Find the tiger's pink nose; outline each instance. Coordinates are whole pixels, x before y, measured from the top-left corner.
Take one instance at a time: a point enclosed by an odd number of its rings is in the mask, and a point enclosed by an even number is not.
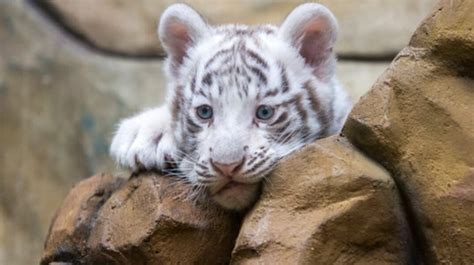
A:
[[[239,161],[230,163],[221,163],[216,161],[210,160],[210,162],[213,168],[219,173],[223,175],[223,176],[230,177],[234,175],[239,171],[242,166],[244,162],[244,158]]]

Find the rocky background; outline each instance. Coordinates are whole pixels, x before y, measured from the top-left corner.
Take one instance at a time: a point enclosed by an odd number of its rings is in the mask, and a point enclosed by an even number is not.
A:
[[[472,101],[472,25],[474,9],[468,1],[448,1],[419,28],[409,47],[403,50],[372,91],[355,110],[345,131],[349,139],[387,169],[383,169],[360,153],[344,138],[330,138],[292,158],[276,172],[274,185],[268,187],[259,205],[246,217],[235,247],[223,244],[223,254],[233,251],[232,260],[237,264],[252,264],[257,258],[266,261],[272,254],[282,261],[308,263],[326,258],[336,264],[358,261],[362,264],[379,264],[375,256],[387,262],[395,262],[406,256],[414,256],[405,249],[416,249],[416,258],[450,261],[450,253],[454,248],[472,249],[472,221],[463,212],[472,212],[473,122],[467,114]],[[118,171],[108,157],[107,151],[115,122],[144,107],[160,104],[164,99],[163,53],[154,32],[160,12],[173,1],[77,0],[27,1],[7,0],[0,3],[0,264],[38,264],[49,224],[72,185],[98,172],[109,172],[115,175],[128,175]],[[398,52],[404,48],[421,20],[435,8],[435,0],[357,1],[323,0],[339,19],[341,31],[337,51],[339,58],[339,77],[355,101],[367,92]],[[214,23],[278,23],[299,1],[197,1],[187,1]],[[90,193],[81,192],[83,197],[71,201],[74,206],[88,196],[98,199],[90,202],[89,212],[97,211],[109,196],[121,197],[125,191],[111,195],[113,190],[154,185],[148,177],[124,185],[111,176],[112,188]],[[271,197],[281,192],[286,182],[276,176],[292,175],[295,186],[307,184],[314,188],[297,195]],[[287,237],[280,232],[290,228],[295,220],[316,220],[307,230],[297,231],[301,236]],[[110,223],[97,227],[105,238],[94,238],[95,246],[102,246],[110,231]],[[120,236],[104,245],[129,248],[131,243]],[[214,224],[235,237],[236,224],[223,222]],[[139,247],[155,228],[149,224],[138,225],[151,228],[132,243]],[[351,238],[346,222],[367,229]],[[261,222],[277,221],[276,230],[259,230]],[[193,238],[193,228],[201,227],[198,221],[182,226]],[[309,157],[314,159],[315,167],[299,167]],[[289,212],[279,207],[280,199],[297,212]],[[323,253],[314,251],[323,244],[335,247]],[[60,242],[64,237],[50,234],[49,242]],[[147,248],[155,259],[168,256]],[[398,201],[408,202],[409,207],[403,210]],[[469,255],[459,256],[459,261],[469,261]],[[45,253],[45,260],[54,257],[54,252]],[[419,141],[420,135],[427,135],[428,142]],[[319,159],[324,159],[325,167],[320,167]],[[448,234],[460,240],[448,240]],[[335,248],[344,250],[342,257]],[[185,215],[197,210],[189,208]],[[229,240],[215,237],[218,242]],[[400,194],[396,188],[405,187]],[[422,188],[433,182],[429,189]],[[440,204],[427,204],[433,200]],[[129,203],[141,202],[139,198]]]

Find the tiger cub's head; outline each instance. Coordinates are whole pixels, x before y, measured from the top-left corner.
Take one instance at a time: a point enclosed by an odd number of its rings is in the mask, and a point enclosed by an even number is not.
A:
[[[172,110],[175,135],[181,151],[179,168],[190,182],[205,189],[217,203],[228,209],[244,209],[255,201],[261,181],[275,166],[281,158],[307,143],[331,133],[330,87],[334,81],[335,63],[333,48],[337,33],[336,19],[328,9],[318,4],[302,4],[292,11],[279,28],[271,25],[248,26],[236,25],[212,26],[206,23],[200,15],[187,5],[176,4],[169,7],[162,15],[158,29],[160,38],[168,54],[167,65],[170,94],[169,103]]]

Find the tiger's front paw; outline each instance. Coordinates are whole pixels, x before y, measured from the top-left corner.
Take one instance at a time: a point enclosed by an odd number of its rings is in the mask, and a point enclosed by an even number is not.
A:
[[[154,169],[163,170],[173,162],[177,151],[176,144],[173,136],[170,131],[170,127],[171,117],[165,106],[156,109],[150,110],[133,117],[123,120],[120,124],[111,144],[110,152],[118,164],[135,172],[143,169],[148,170]]]

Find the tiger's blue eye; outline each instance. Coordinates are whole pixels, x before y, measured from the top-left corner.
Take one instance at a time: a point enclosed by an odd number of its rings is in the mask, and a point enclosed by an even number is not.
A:
[[[261,120],[267,120],[273,117],[274,113],[274,109],[271,107],[267,105],[262,105],[258,107],[256,113],[256,117]]]
[[[212,118],[213,114],[213,110],[211,106],[207,105],[201,105],[196,108],[196,112],[198,117],[205,120],[210,119]]]

